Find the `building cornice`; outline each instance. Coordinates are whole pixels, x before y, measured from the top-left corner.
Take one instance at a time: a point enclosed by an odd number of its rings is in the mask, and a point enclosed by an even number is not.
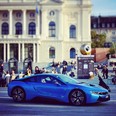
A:
[[[23,39],[19,40],[13,39],[2,39],[1,41],[0,39],[0,43],[17,43],[15,44],[20,43],[33,43],[31,44],[36,43],[40,42],[40,40],[36,39]]]

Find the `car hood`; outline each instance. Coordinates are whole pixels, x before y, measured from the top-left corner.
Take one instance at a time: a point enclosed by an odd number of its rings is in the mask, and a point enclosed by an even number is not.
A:
[[[103,91],[108,92],[108,90],[106,90],[106,89],[102,87],[97,84],[93,84],[82,82],[75,84],[72,85],[75,86],[77,88],[79,88],[83,90],[96,91]]]

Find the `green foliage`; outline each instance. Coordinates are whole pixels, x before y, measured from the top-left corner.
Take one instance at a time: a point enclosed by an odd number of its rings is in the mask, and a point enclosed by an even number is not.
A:
[[[91,36],[92,42],[91,47],[94,48],[99,48],[104,47],[104,43],[106,42],[106,35],[104,34],[97,34],[96,31],[91,31]]]
[[[109,52],[111,53],[109,54],[114,54],[115,52],[114,48],[110,48]]]
[[[110,51],[109,49],[110,54],[115,54],[116,52],[116,43],[113,43],[113,45],[110,49]]]

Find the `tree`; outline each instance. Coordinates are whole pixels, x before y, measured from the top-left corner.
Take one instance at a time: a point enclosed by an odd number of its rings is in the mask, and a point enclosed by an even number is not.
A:
[[[92,48],[99,48],[104,47],[104,43],[106,42],[106,35],[104,34],[97,34],[96,31],[91,31],[91,33],[92,45],[91,43]]]
[[[113,44],[109,51],[110,53],[111,54],[115,54],[116,52],[116,43],[113,43]]]

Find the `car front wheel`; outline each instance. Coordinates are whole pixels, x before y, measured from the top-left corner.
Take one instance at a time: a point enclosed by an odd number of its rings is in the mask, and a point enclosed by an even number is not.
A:
[[[24,91],[21,87],[17,87],[13,89],[12,93],[12,97],[15,102],[21,102],[25,100],[25,92]]]
[[[73,105],[77,106],[84,105],[86,101],[86,98],[84,92],[80,90],[73,90],[69,95],[69,102]]]

